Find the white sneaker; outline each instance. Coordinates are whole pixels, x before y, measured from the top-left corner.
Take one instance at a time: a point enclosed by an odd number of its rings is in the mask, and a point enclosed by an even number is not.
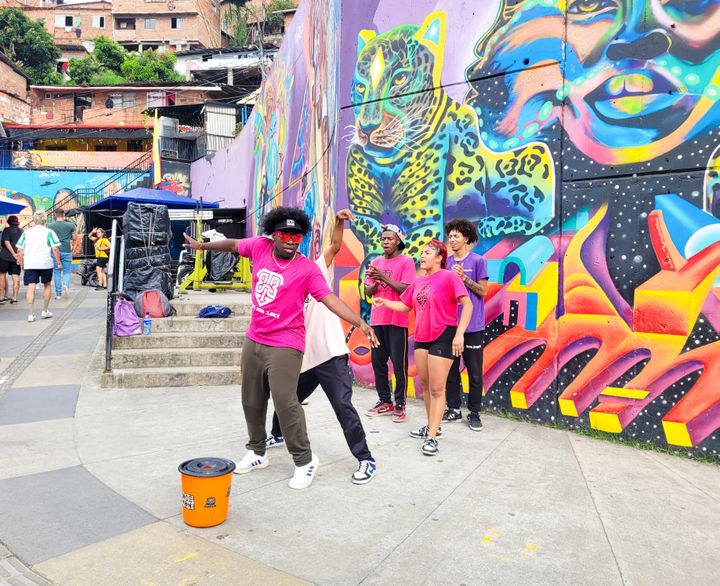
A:
[[[28,316],[28,322],[32,322],[36,321],[36,316],[32,314],[31,314],[29,315]]]
[[[53,313],[48,310],[43,310],[41,313],[41,317],[44,319],[51,318],[53,317]]]
[[[253,470],[267,467],[269,463],[268,460],[267,455],[263,456],[259,455],[252,451],[247,451],[242,460],[238,463],[234,472],[236,474],[244,474]]]
[[[55,300],[61,300],[62,298],[62,296],[60,295],[56,295],[55,298]]]
[[[294,476],[289,482],[289,487],[295,489],[303,489],[309,487],[315,476],[319,463],[319,459],[313,452],[311,461],[307,465],[295,468]]]

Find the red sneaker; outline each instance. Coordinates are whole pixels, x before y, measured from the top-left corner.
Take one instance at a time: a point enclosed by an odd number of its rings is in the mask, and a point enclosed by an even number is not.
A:
[[[396,406],[394,412],[392,416],[392,421],[398,423],[406,421],[406,410],[404,405],[402,406]]]
[[[394,413],[394,408],[392,403],[387,403],[380,401],[377,402],[375,406],[367,411],[366,414],[367,416],[372,417],[383,415],[390,415]]]

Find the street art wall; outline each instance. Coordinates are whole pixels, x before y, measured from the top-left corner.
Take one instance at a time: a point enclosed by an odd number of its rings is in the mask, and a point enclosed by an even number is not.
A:
[[[333,210],[350,205],[359,219],[348,232],[335,271],[339,294],[351,305],[367,313],[362,285],[364,266],[379,253],[380,224],[397,222],[405,231],[412,256],[454,216],[476,221],[482,237],[477,249],[488,261],[491,288],[486,299],[485,402],[487,410],[502,410],[540,422],[591,428],[626,439],[682,449],[686,454],[717,457],[720,446],[720,201],[720,0],[370,0],[349,3],[329,0],[301,5],[242,141],[252,145],[236,155],[253,159],[253,173],[241,179],[253,223],[273,205],[301,205],[312,215],[315,229],[304,250],[313,257],[320,251]],[[353,369],[359,381],[372,384],[369,348],[357,333],[350,339]]]
[[[27,202],[27,207],[20,215],[22,224],[24,220],[30,221],[34,211],[50,209],[55,203],[64,202],[63,207],[67,210],[86,204],[68,197],[71,192],[83,188],[94,188],[108,180],[117,171],[99,172],[4,169],[0,171],[0,196]],[[113,187],[109,184],[108,189]]]

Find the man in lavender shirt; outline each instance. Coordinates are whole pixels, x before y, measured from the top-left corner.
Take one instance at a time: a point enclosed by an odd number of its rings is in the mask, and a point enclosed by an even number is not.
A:
[[[463,281],[473,305],[473,310],[470,322],[464,336],[463,361],[467,370],[469,384],[467,425],[474,431],[482,431],[482,424],[479,414],[482,404],[483,382],[483,344],[485,324],[484,299],[488,289],[488,275],[486,261],[481,256],[471,251],[478,239],[476,225],[465,219],[455,219],[446,224],[445,230],[452,255],[448,258],[447,269],[454,271]],[[447,379],[446,388],[446,399],[447,407],[442,420],[446,422],[460,421],[463,415],[460,410],[462,395],[462,387],[458,357],[454,361]]]

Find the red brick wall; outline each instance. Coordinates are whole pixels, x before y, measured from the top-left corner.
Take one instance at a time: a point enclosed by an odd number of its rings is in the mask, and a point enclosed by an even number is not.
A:
[[[27,88],[27,82],[25,78],[4,62],[0,60],[0,121],[11,123],[27,124],[30,119],[30,106]]]

